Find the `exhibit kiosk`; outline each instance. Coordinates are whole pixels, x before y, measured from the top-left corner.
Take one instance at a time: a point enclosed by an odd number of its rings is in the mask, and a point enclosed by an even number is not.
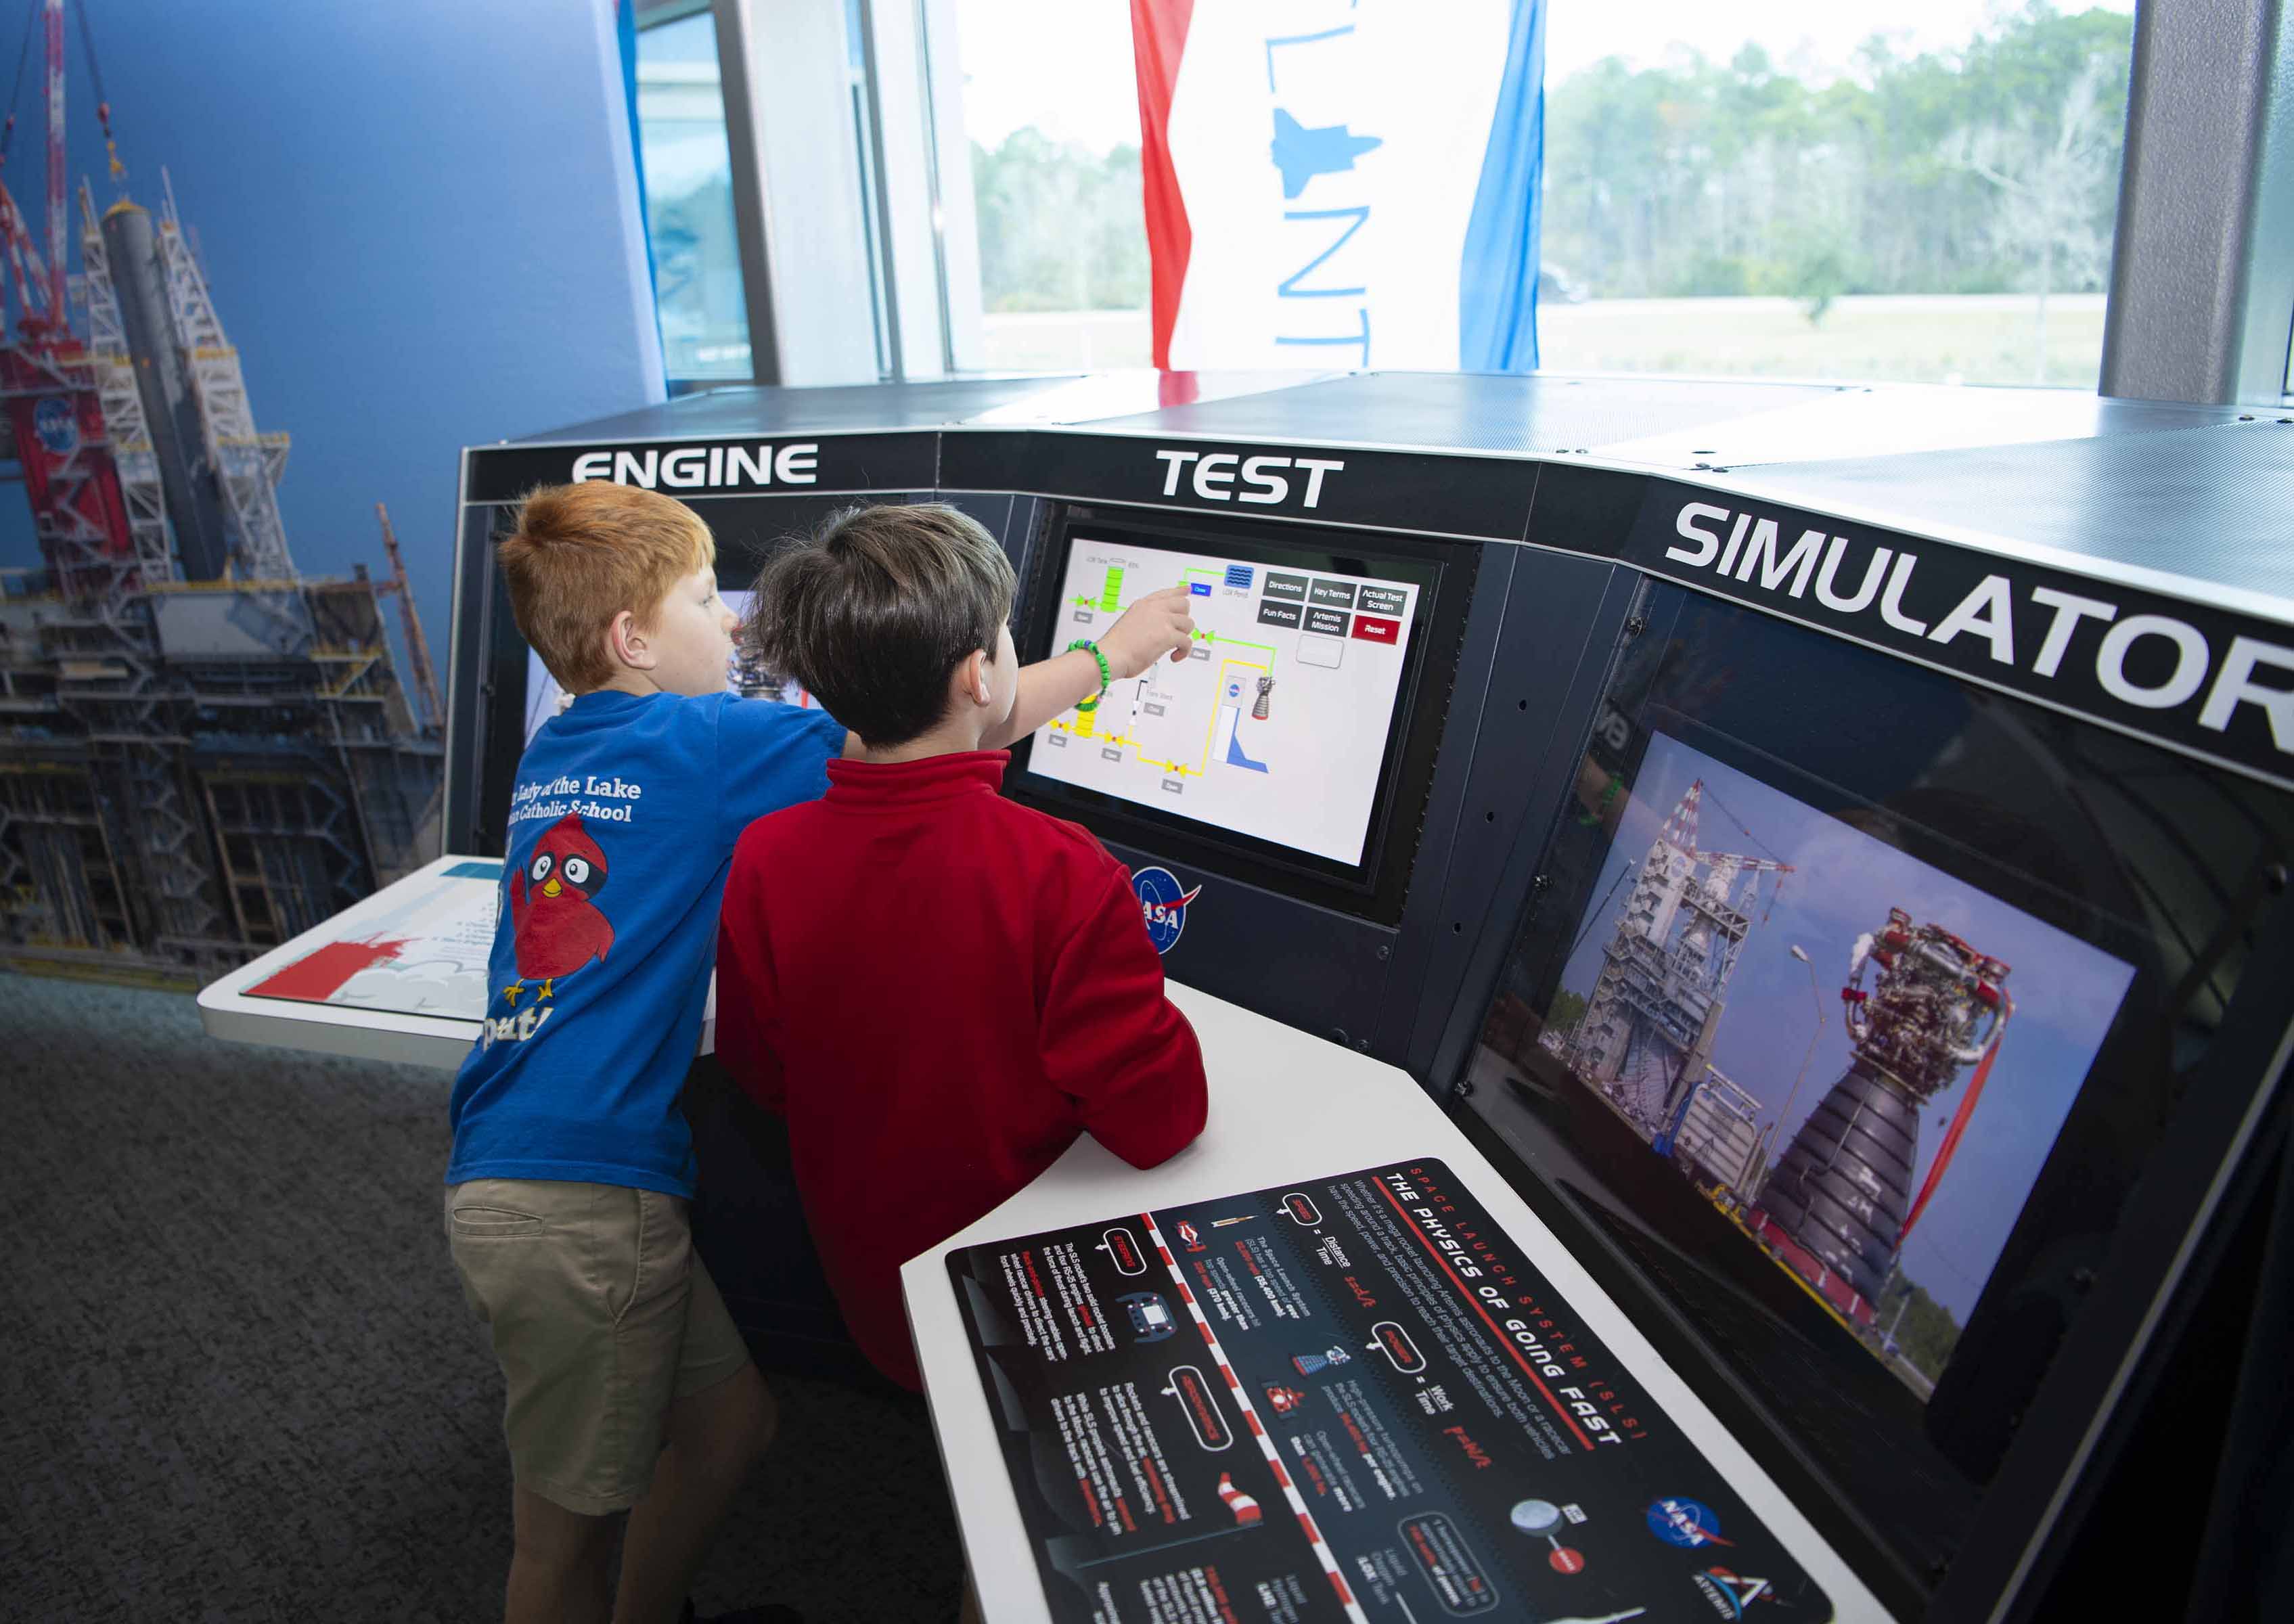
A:
[[[1124,862],[1214,1078],[1203,1145],[1143,1174],[1081,1143],[1043,1181],[906,1272],[911,1321],[989,1618],[2030,1618],[2143,1588],[2122,1563],[2227,1585],[2255,1558],[2225,1514],[2260,1477],[2251,1422],[2279,1401],[2251,1368],[2287,1284],[2262,1264],[2287,1134],[2279,1083],[2294,1031],[2294,571],[2282,545],[2294,422],[2258,412],[2016,391],[1400,374],[1295,377],[1145,374],[717,393],[465,455],[456,584],[445,841],[470,879],[500,854],[517,757],[558,696],[512,624],[491,548],[510,504],[537,483],[613,478],[688,499],[712,524],[729,597],[779,542],[854,501],[948,500],[980,519],[1013,559],[1024,660],[1097,634],[1143,592],[1184,584],[1200,632],[1192,657],[1117,686],[1014,748],[1005,792],[1090,829]],[[777,1348],[838,1342],[768,1125],[696,1074],[703,1246],[741,1318]],[[202,999],[254,1036],[251,993],[308,949],[292,943]],[[759,698],[811,703],[787,676],[744,663],[728,681]]]

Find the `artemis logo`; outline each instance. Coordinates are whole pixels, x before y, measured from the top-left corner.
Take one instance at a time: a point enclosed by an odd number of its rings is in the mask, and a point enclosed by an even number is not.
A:
[[[1965,638],[1992,663],[2013,672],[2034,692],[2046,693],[2047,683],[2087,679],[2119,704],[2150,711],[2177,710],[2194,702],[2196,726],[2217,733],[2225,732],[2241,704],[2263,711],[2277,751],[2294,755],[2294,688],[2265,684],[2266,675],[2282,685],[2294,678],[2294,649],[2236,634],[2218,651],[2200,628],[2178,617],[2154,613],[2123,613],[2119,604],[1989,572],[1932,622],[1944,603],[1932,585],[1924,595],[1914,586],[1919,555],[1807,528],[1787,546],[1779,520],[1702,501],[1681,507],[1674,528],[1683,544],[1665,547],[1666,560],[1798,600],[1810,591],[1822,608],[1842,616],[1870,617],[1900,637],[1949,646]]]
[[[1234,453],[1211,453],[1159,449],[1154,455],[1167,465],[1162,495],[1178,495],[1180,479],[1192,463],[1192,487],[1196,498],[1208,501],[1238,500],[1246,504],[1275,505],[1289,499],[1291,481],[1277,470],[1296,469],[1305,474],[1302,506],[1310,509],[1317,507],[1325,475],[1344,469],[1343,461],[1259,455],[1245,458]],[[1239,476],[1244,488],[1234,489]]]
[[[808,485],[817,482],[818,442],[774,446],[761,443],[751,446],[720,444],[662,450],[591,451],[574,459],[572,483],[604,480],[646,488],[678,490],[765,488],[776,483]]]

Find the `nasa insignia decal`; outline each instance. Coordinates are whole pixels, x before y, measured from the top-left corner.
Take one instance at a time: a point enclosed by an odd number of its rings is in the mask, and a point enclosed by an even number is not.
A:
[[[48,452],[58,457],[67,456],[77,448],[81,443],[78,426],[69,402],[61,396],[48,396],[40,400],[34,410],[34,429],[38,441]]]
[[[1159,954],[1167,954],[1178,941],[1184,929],[1187,907],[1197,899],[1202,888],[1183,889],[1175,873],[1159,865],[1138,870],[1132,874],[1132,887],[1140,905],[1148,933]]]
[[[1720,1521],[1711,1509],[1696,1500],[1668,1496],[1653,1502],[1645,1513],[1649,1530],[1666,1543],[1692,1550],[1708,1544],[1726,1546],[1733,1542],[1721,1538]]]

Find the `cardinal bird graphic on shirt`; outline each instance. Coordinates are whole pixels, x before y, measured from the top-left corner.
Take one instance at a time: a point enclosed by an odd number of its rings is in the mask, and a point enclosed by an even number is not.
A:
[[[541,981],[535,1002],[554,998],[554,982],[606,957],[615,935],[608,920],[591,900],[608,879],[606,856],[585,830],[578,815],[570,813],[543,832],[524,866],[511,880],[510,900],[517,980],[502,991],[513,1006],[529,981]]]

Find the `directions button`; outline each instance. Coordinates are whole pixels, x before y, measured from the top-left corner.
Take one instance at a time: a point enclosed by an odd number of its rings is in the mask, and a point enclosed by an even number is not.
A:
[[[1387,645],[1397,645],[1401,621],[1397,620],[1357,613],[1353,618],[1352,637],[1356,639]]]

